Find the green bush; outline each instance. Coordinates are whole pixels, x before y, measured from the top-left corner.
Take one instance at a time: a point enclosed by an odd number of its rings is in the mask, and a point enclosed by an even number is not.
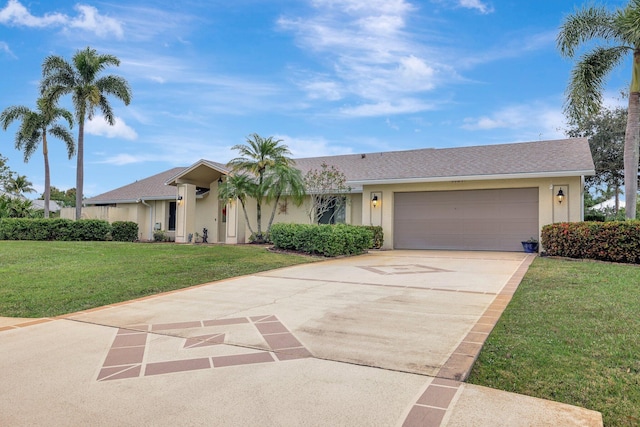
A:
[[[565,223],[558,223],[545,226],[542,230],[542,243],[547,254],[553,256],[561,256],[573,258],[592,259],[607,261],[629,263],[640,263],[640,221],[589,222]]]
[[[86,241],[107,240],[111,232],[111,226],[107,221],[101,220],[83,220],[75,221],[64,219],[40,219],[18,218],[5,218],[0,220],[0,240],[81,240]]]
[[[138,239],[138,224],[134,222],[128,221],[116,221],[111,224],[112,229],[111,232],[112,240],[116,241],[133,242]]]
[[[382,246],[384,242],[384,237],[383,228],[380,226],[363,226],[366,228],[372,231],[373,235],[373,243],[371,248],[369,249],[380,249]]]
[[[362,253],[373,246],[373,231],[366,227],[340,224],[336,225],[283,224],[281,223],[272,225],[270,232],[271,239],[275,247],[279,249],[299,251],[311,254],[318,254],[330,257]]]

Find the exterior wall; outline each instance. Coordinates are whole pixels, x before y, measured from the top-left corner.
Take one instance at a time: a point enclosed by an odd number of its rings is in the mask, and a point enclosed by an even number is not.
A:
[[[363,205],[362,201],[363,195],[359,193],[355,194],[350,194],[350,201],[347,206],[347,222],[353,225],[363,225],[363,218],[362,214],[363,210]]]
[[[581,221],[583,217],[583,187],[581,177],[567,177],[565,178],[517,179],[505,180],[419,183],[409,184],[373,185],[364,187],[362,198],[362,223],[369,225],[382,225],[384,233],[384,242],[383,249],[393,249],[394,197],[395,192],[468,190],[481,189],[518,188],[530,188],[537,187],[539,191],[539,229],[549,223],[568,221]],[[561,187],[565,195],[565,199],[562,203],[558,203],[556,195]],[[374,194],[378,196],[378,206],[373,207],[371,201]]]

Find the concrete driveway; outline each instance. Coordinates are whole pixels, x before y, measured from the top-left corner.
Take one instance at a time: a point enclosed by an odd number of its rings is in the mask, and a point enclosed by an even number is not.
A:
[[[389,251],[287,268],[209,284],[54,319],[0,327],[0,425],[55,425],[378,426],[527,426],[554,425],[598,426],[603,424],[598,412],[463,383],[482,345],[534,257],[516,253]]]

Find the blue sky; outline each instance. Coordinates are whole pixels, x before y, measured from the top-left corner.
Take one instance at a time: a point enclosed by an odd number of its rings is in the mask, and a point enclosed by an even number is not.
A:
[[[572,62],[560,57],[554,44],[561,20],[583,2],[556,0],[191,0],[66,1],[0,0],[0,110],[14,104],[35,108],[43,58],[54,53],[70,60],[75,52],[88,46],[120,58],[121,66],[107,71],[127,78],[134,94],[129,107],[112,98],[118,124],[111,128],[99,118],[87,124],[85,140],[85,196],[93,196],[176,166],[187,166],[201,158],[223,162],[235,157],[231,148],[253,133],[282,139],[296,157],[424,148],[439,148],[564,138],[563,101]],[[25,165],[22,154],[13,148],[16,123],[5,132],[0,131],[0,151],[14,171],[28,176],[40,193],[44,187],[43,160],[39,151]],[[62,141],[50,140],[52,185],[64,189],[75,187],[75,159],[67,159]],[[620,67],[607,82],[607,103],[616,103],[617,94],[628,86],[629,67]],[[612,8],[626,4],[624,0],[603,2]],[[70,108],[68,99],[61,104]]]

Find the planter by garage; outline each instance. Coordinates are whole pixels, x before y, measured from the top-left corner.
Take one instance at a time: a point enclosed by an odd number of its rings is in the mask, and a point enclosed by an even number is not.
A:
[[[538,251],[538,242],[524,241],[522,242],[521,242],[525,253],[537,253]]]

